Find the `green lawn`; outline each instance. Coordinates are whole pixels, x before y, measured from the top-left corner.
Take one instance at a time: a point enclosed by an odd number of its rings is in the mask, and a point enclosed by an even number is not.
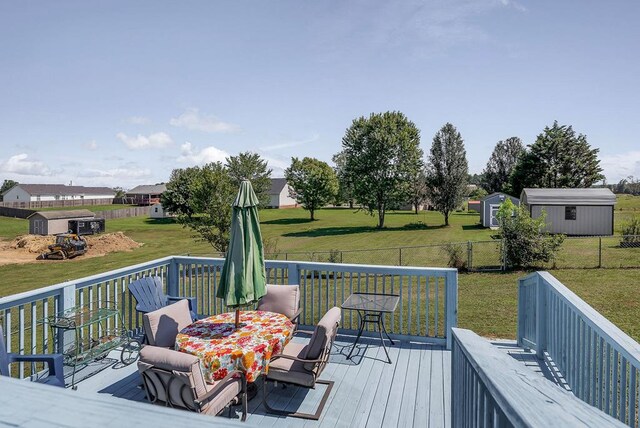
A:
[[[375,230],[376,219],[361,212],[340,208],[318,210],[318,221],[308,221],[308,213],[300,209],[274,210],[261,210],[262,230],[266,239],[277,240],[277,250],[290,252],[344,250],[420,246],[439,243],[489,240],[495,232],[477,227],[479,215],[465,212],[452,214],[450,227],[442,227],[443,215],[433,212],[422,212],[417,215],[407,212],[388,212],[385,230]],[[0,297],[173,254],[211,255],[214,251],[209,245],[193,239],[190,232],[169,220],[153,220],[142,217],[106,221],[107,232],[121,231],[135,240],[144,244],[141,248],[128,252],[115,253],[102,257],[78,259],[62,262],[42,262],[30,264],[0,266]],[[515,338],[517,299],[516,279],[526,273],[518,272],[509,274],[493,273],[460,274],[459,325],[487,336]],[[640,339],[640,279],[640,269],[568,269],[552,271],[553,275],[620,327],[636,339]],[[27,232],[28,224],[25,220],[0,217],[0,238],[9,239]],[[370,263],[395,263],[396,252],[391,253],[380,251],[379,258]],[[640,207],[640,197],[630,198],[624,197],[623,212],[630,212],[632,207]],[[411,264],[412,250],[406,250],[404,263]]]

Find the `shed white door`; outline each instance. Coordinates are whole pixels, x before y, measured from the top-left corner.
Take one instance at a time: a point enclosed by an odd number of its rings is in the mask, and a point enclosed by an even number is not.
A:
[[[499,225],[497,217],[497,215],[500,205],[496,205],[492,204],[491,206],[490,204],[490,227],[498,227]]]

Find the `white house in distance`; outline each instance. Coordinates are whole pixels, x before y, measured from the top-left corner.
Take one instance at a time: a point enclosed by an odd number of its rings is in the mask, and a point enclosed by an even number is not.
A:
[[[70,200],[97,199],[104,199],[106,203],[110,203],[115,195],[113,189],[106,187],[69,186],[61,184],[17,184],[3,193],[3,200],[6,202],[24,202],[47,201]]]
[[[270,199],[269,203],[268,208],[294,208],[298,206],[297,201],[290,196],[290,187],[287,182],[285,178],[271,178],[271,187],[269,191],[269,195]]]
[[[566,189],[544,188],[525,188],[521,194],[521,202],[528,210],[532,218],[538,218],[544,209],[546,216],[547,230],[552,233],[560,233],[568,235],[606,236],[614,234],[614,206],[616,202],[616,196],[607,188],[578,188]]]

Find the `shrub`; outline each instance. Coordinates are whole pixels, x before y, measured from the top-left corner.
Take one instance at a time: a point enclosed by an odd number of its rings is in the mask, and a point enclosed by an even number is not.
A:
[[[335,263],[333,264],[341,263],[341,259],[342,259],[341,255],[341,251],[335,249],[331,249],[329,252],[328,261],[330,263]]]
[[[541,262],[548,262],[554,259],[564,240],[564,235],[553,235],[545,231],[545,212],[538,219],[532,219],[527,210],[522,207],[516,207],[508,198],[501,206],[497,215],[500,226],[500,236],[502,240],[505,257],[505,264],[507,268],[515,268],[520,267],[525,268],[534,266]]]
[[[449,258],[448,261],[448,266],[460,270],[466,270],[467,264],[465,249],[466,248],[464,245],[452,243],[448,243],[444,245],[444,250],[447,254]]]
[[[634,216],[629,222],[623,225],[622,232],[623,236],[619,246],[624,247],[640,247],[640,216]]]

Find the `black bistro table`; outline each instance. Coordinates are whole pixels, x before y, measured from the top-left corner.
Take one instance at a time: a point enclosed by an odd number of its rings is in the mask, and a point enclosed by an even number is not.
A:
[[[341,306],[342,309],[358,311],[359,319],[359,330],[355,341],[346,359],[350,359],[355,348],[362,334],[366,324],[374,324],[377,328],[383,348],[387,357],[388,363],[392,363],[384,341],[382,333],[384,332],[392,346],[394,343],[386,330],[384,322],[384,313],[392,313],[396,310],[399,300],[399,295],[378,293],[352,293]]]

